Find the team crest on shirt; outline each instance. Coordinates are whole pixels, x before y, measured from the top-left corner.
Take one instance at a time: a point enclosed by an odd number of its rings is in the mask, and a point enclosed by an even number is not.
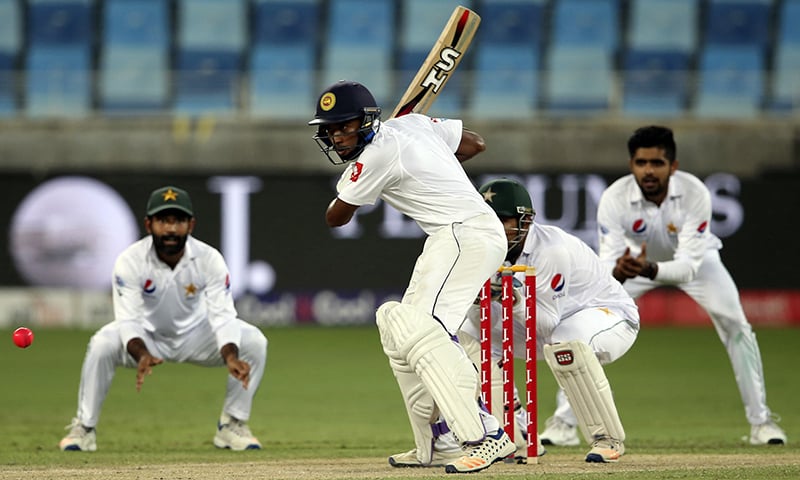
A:
[[[147,295],[152,295],[156,290],[156,286],[153,280],[148,278],[145,282],[143,286],[143,293]]]
[[[640,219],[635,220],[632,225],[632,231],[634,234],[638,234],[640,235],[645,233],[647,228],[647,224],[646,224],[645,220],[640,218]]]
[[[552,298],[554,300],[565,295],[564,289],[566,281],[565,277],[561,273],[557,273],[553,275],[550,281],[550,287],[555,293]]]
[[[197,292],[197,288],[192,282],[184,287],[185,291],[185,296],[188,298],[194,298]]]
[[[360,176],[363,170],[363,164],[357,161],[352,164],[351,170],[350,181],[352,182],[356,182]]]
[[[677,227],[673,222],[669,222],[666,228],[667,230],[668,235],[673,236],[677,235],[678,231]]]

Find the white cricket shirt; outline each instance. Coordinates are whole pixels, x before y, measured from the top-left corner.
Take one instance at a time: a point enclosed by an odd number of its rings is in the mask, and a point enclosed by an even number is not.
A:
[[[230,278],[227,266],[220,252],[209,245],[191,236],[187,238],[184,255],[173,270],[158,258],[150,235],[131,245],[119,255],[114,267],[113,288],[113,302],[115,321],[120,322],[121,339],[124,345],[132,338],[141,336],[144,331],[151,332],[160,341],[173,347],[179,346],[197,325],[208,321],[216,337],[218,349],[228,343],[239,344],[241,334],[230,286]]]
[[[462,139],[462,122],[458,120],[433,118],[417,114],[409,114],[383,122],[379,131],[357,160],[349,163],[337,185],[338,198],[347,203],[358,206],[375,203],[379,197],[404,214],[415,220],[429,236],[443,226],[462,221],[480,214],[496,215],[471,182],[454,154]]]
[[[704,254],[709,250],[722,248],[722,244],[719,238],[711,233],[710,226],[712,212],[710,192],[700,179],[687,172],[676,170],[670,178],[667,195],[660,206],[645,199],[633,175],[629,174],[617,180],[604,191],[598,204],[599,256],[606,265],[607,271],[612,271],[618,259],[628,247],[634,257],[639,255],[642,243],[646,242],[647,259],[658,263],[657,283],[681,284],[693,279],[703,260]]]

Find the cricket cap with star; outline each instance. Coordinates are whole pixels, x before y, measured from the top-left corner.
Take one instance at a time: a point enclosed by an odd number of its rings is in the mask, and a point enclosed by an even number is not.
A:
[[[153,191],[150,195],[146,209],[146,215],[149,217],[165,210],[173,209],[181,211],[192,217],[194,216],[192,202],[188,193],[184,190],[174,186],[164,186]]]

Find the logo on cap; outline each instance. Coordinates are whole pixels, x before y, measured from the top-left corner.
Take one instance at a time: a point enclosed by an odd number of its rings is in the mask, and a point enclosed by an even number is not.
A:
[[[331,92],[327,92],[321,97],[320,102],[320,106],[323,111],[328,111],[332,109],[335,105],[336,101],[336,95]]]
[[[162,194],[163,201],[177,201],[178,194],[170,188],[167,188],[169,189]]]

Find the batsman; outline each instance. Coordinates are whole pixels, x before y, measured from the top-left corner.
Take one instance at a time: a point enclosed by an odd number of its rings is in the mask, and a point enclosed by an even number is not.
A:
[[[534,223],[535,212],[529,193],[522,184],[510,179],[503,178],[488,182],[479,188],[479,192],[503,223],[507,238],[506,263],[536,267],[536,312],[537,356],[544,359],[552,371],[560,388],[558,395],[569,400],[560,402],[554,417],[578,426],[591,448],[585,458],[586,462],[616,462],[624,453],[625,434],[603,366],[619,359],[631,348],[639,332],[638,309],[633,300],[610,274],[594,252],[581,240],[557,227]],[[502,357],[501,346],[501,308],[498,301],[492,301],[492,397],[497,400],[491,404],[494,416],[502,419],[502,377],[498,363]],[[467,318],[459,333],[460,341],[476,365],[480,365],[480,307],[475,304],[469,309]],[[514,282],[514,354],[524,359],[526,332],[522,283],[525,273],[520,272]],[[527,414],[516,399],[515,439],[518,443],[517,456],[522,457],[526,451],[523,433],[527,431]],[[494,275],[493,289],[500,293],[500,275]],[[539,436],[543,443],[551,443],[551,433]],[[576,445],[580,442],[575,435],[568,443]],[[564,438],[556,444],[565,444]]]
[[[469,307],[484,282],[501,263],[506,249],[503,228],[494,212],[481,198],[460,164],[485,150],[483,137],[465,128],[460,120],[433,118],[415,112],[381,122],[381,111],[369,90],[361,83],[341,80],[324,90],[318,100],[314,119],[308,123],[317,128],[315,139],[328,159],[334,164],[347,164],[336,188],[338,193],[326,209],[325,218],[330,228],[347,224],[360,206],[374,203],[381,199],[416,221],[427,237],[401,302],[392,301],[382,304],[375,315],[382,345],[403,396],[416,445],[411,451],[391,456],[389,461],[392,466],[421,466],[444,465],[446,473],[466,473],[482,470],[514,452],[516,448],[495,417],[481,408],[478,396],[478,374],[455,336]],[[450,429],[458,440],[458,447],[451,458],[436,456],[431,446],[438,435]],[[370,260],[353,253],[354,264]],[[437,422],[441,413],[447,424]]]

